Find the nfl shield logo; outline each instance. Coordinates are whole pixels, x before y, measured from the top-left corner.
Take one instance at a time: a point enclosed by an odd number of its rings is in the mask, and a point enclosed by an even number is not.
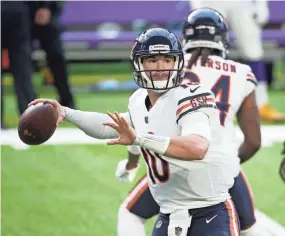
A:
[[[176,236],[180,236],[182,232],[182,228],[180,227],[175,227],[175,234]]]
[[[145,116],[145,123],[148,124],[148,116]]]

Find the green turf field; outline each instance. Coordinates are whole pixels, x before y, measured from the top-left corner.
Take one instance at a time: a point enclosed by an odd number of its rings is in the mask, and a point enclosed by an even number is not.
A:
[[[2,151],[2,165],[3,170],[2,177],[2,235],[16,236],[25,235],[41,236],[50,235],[115,235],[117,210],[121,202],[132,185],[119,183],[114,176],[117,161],[125,155],[125,149],[120,147],[108,148],[104,146],[86,145],[77,145],[73,146],[51,146],[37,147],[24,151],[14,150],[9,147],[4,147]],[[281,223],[285,225],[284,216],[285,205],[284,200],[285,188],[277,174],[280,158],[279,152],[281,145],[277,144],[272,147],[263,149],[252,161],[245,165],[245,171],[252,185],[257,207]],[[153,221],[147,223],[148,233],[150,231]],[[142,175],[145,170],[141,170],[138,176]],[[268,162],[269,155],[273,161]]]
[[[107,236],[116,236],[116,229],[117,209],[133,184],[122,184],[115,179],[115,171],[117,162],[126,156],[126,151],[124,147],[108,147],[104,145],[79,145],[64,145],[42,146],[33,147],[26,150],[16,150],[8,146],[2,146],[2,235],[7,236],[75,236],[79,235],[90,236],[102,235]],[[253,189],[257,208],[285,226],[285,186],[278,174],[278,170],[281,159],[281,142],[278,142],[269,147],[263,147],[253,159],[244,165],[244,169]],[[96,93],[92,94],[77,94],[76,99],[78,107],[83,110],[91,110],[103,112],[108,111],[125,111],[130,93]],[[5,95],[5,109],[6,121],[11,128],[15,128],[18,121],[14,96],[10,92]],[[275,91],[270,93],[270,98],[274,107],[285,113],[284,98],[284,94]],[[43,89],[40,93],[41,97],[56,97],[53,91]],[[147,235],[150,235],[154,219],[147,223]],[[144,174],[144,163],[137,177],[138,178]]]

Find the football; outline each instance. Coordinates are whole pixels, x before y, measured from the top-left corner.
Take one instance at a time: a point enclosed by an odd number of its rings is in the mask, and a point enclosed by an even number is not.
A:
[[[49,104],[38,103],[38,104],[28,107],[22,115],[18,124],[18,134],[20,138],[25,144],[32,145],[38,145],[43,143],[47,141],[53,134],[56,128],[56,124],[58,117],[58,113],[56,108]]]

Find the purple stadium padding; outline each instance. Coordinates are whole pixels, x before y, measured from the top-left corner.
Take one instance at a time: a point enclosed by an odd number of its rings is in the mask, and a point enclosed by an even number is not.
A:
[[[79,1],[77,2],[68,2],[66,3],[64,12],[62,16],[62,22],[64,25],[77,24],[89,24],[109,22],[113,22],[125,24],[125,23],[129,23],[136,19],[144,19],[155,23],[158,22],[167,22],[170,20],[182,20],[186,16],[189,11],[189,6],[188,2],[170,1],[165,2],[159,1],[119,1],[121,2],[115,1],[101,1],[91,2]],[[179,11],[180,14],[175,14],[175,10],[177,7],[181,7],[181,5],[185,6],[182,8],[183,12]]]
[[[116,1],[70,1],[66,2],[64,12],[60,21],[65,25],[80,24],[97,24],[107,22],[114,22],[124,24],[129,23],[136,19],[143,19],[155,23],[161,23],[159,22],[167,23],[173,21],[180,21],[184,19],[190,11],[190,7],[188,1]],[[269,22],[275,23],[280,22],[285,22],[285,1],[270,1],[269,4],[270,14],[270,18]]]
[[[96,2],[88,1],[68,1],[65,6],[64,12],[60,21],[65,25],[78,25],[99,24],[109,22],[113,22],[123,24],[129,24],[136,19],[143,19],[151,23],[160,23],[165,24],[175,22],[182,22],[189,12],[190,8],[188,1],[131,1],[94,1]],[[62,39],[66,42],[87,42],[90,47],[95,47],[104,42],[133,42],[136,36],[136,32],[121,32],[111,39],[106,38],[97,32],[78,32],[64,32],[62,35]],[[270,15],[270,22],[275,23],[285,22],[285,2],[269,1]],[[263,32],[263,40],[271,41],[281,45],[285,45],[285,31],[277,29],[268,29]],[[234,37],[231,35],[231,41],[234,41]],[[180,31],[177,35],[180,36]]]
[[[282,22],[285,23],[285,1],[270,1],[269,4],[270,17],[269,22],[274,23],[278,23]]]
[[[137,34],[134,32],[121,32],[115,37],[111,39],[106,38],[99,34],[100,33],[92,32],[64,32],[62,35],[62,39],[67,42],[82,42],[80,41],[87,42],[90,46],[94,47],[103,42],[134,42],[135,39]],[[264,31],[262,36],[264,41],[271,41],[281,45],[285,45],[285,31],[275,30],[267,30],[265,31]],[[230,34],[230,41],[233,42],[235,38],[233,34]],[[181,38],[181,33],[177,31],[177,36]]]

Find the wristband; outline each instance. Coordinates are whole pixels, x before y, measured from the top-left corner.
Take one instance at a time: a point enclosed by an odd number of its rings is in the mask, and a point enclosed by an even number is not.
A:
[[[168,147],[170,142],[170,138],[168,137],[157,136],[152,134],[148,134],[141,133],[137,134],[136,138],[133,144],[133,145],[137,145],[143,148],[145,148],[154,151],[154,152],[159,154],[164,155],[167,150]]]

